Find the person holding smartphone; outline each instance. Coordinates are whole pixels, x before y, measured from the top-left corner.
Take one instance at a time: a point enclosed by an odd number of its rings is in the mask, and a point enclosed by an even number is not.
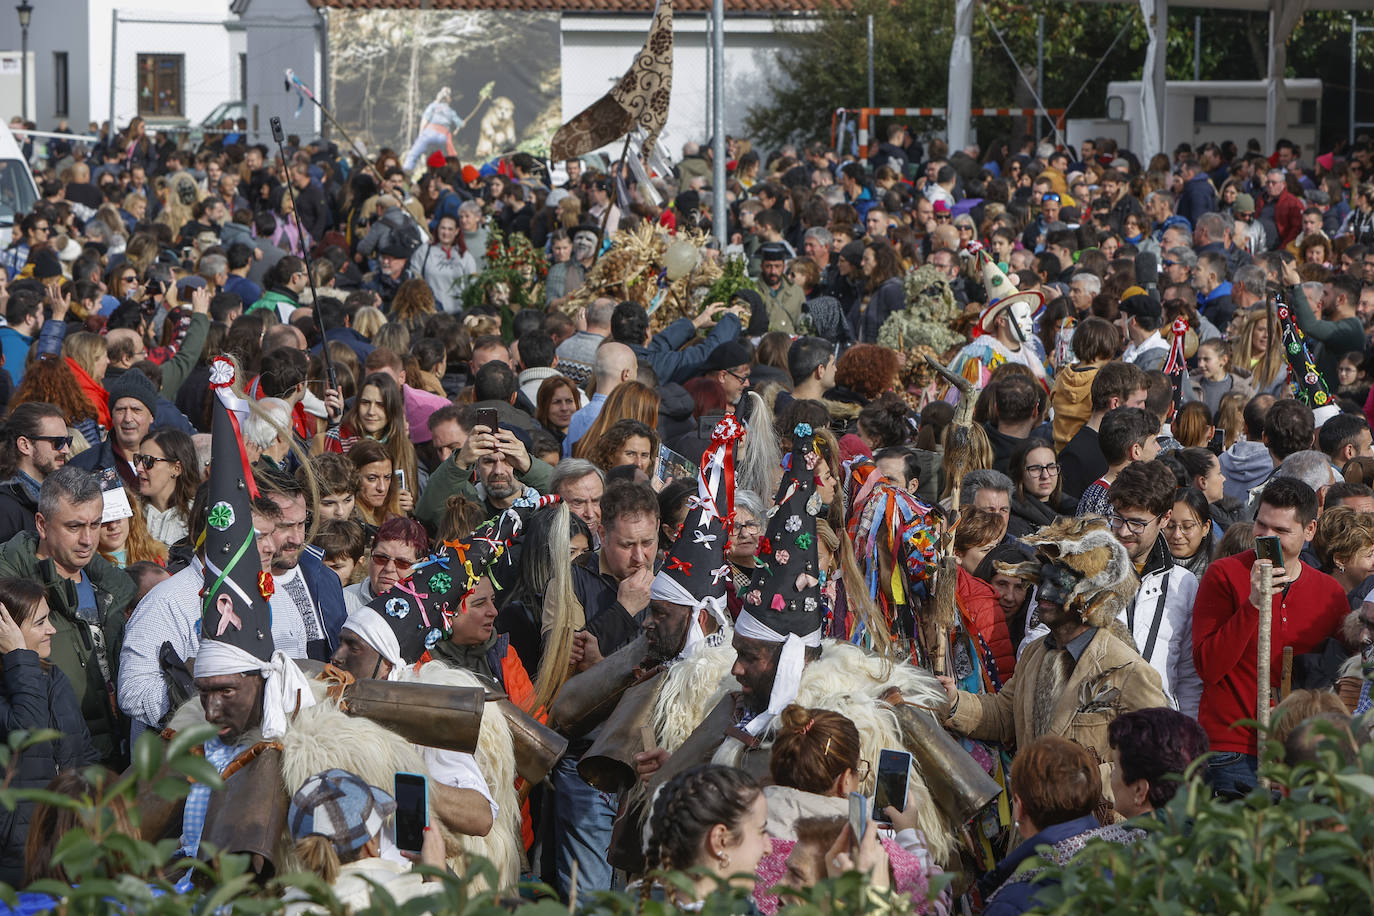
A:
[[[293,795],[287,817],[295,852],[304,867],[329,884],[338,901],[351,912],[369,906],[379,888],[396,904],[435,892],[436,888],[425,886],[430,880],[412,871],[409,863],[380,858],[382,835],[387,818],[397,811],[397,801],[388,793],[346,770],[334,768],[310,777]],[[439,869],[446,868],[444,841],[438,830],[425,827],[419,854],[401,853],[416,862]],[[286,897],[287,903],[309,899],[296,889]]]

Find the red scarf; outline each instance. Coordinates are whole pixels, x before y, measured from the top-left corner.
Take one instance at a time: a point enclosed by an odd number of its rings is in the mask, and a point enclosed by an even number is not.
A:
[[[99,424],[107,430],[112,428],[112,421],[108,401],[108,393],[102,385],[98,383],[77,363],[69,357],[65,357],[65,361],[70,368],[82,392],[97,412]]]

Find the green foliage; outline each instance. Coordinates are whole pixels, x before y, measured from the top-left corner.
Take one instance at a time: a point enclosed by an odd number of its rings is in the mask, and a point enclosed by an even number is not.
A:
[[[709,287],[704,302],[709,303],[723,303],[729,307],[737,291],[744,289],[758,292],[758,285],[747,275],[745,260],[741,256],[725,259],[722,275]]]
[[[951,329],[951,323],[962,313],[948,283],[934,266],[926,265],[903,276],[903,287],[907,303],[904,309],[889,316],[879,330],[878,343],[889,348],[910,352],[919,347],[927,347],[937,355],[942,354],[948,349],[962,345],[967,338]]]
[[[1367,815],[1374,800],[1374,744],[1365,744],[1354,763],[1344,764],[1329,741],[1320,749],[1321,763],[1290,769],[1274,762],[1265,765],[1276,786],[1288,790],[1277,797],[1259,788],[1237,802],[1216,801],[1197,779],[1189,780],[1158,818],[1141,821],[1149,835],[1129,847],[1093,844],[1065,866],[1048,868],[1035,912],[1056,914],[1133,913],[1181,914],[1190,913],[1264,914],[1370,912],[1374,907],[1374,820]]]

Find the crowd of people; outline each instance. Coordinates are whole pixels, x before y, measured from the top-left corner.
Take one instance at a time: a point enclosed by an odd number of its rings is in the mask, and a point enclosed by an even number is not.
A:
[[[821,878],[863,870],[878,904],[947,914],[963,904],[1002,916],[1034,907],[1040,871],[1020,867],[1046,845],[1061,863],[1090,841],[1132,844],[1192,763],[1217,797],[1246,797],[1259,778],[1258,696],[1280,699],[1289,760],[1313,755],[1310,720],[1331,723],[1355,742],[1372,697],[1361,670],[1374,641],[1374,141],[1335,153],[1208,143],[1143,160],[1107,139],[1067,148],[1028,137],[955,152],[894,122],[867,161],[817,145],[766,152],[729,137],[727,212],[711,212],[712,144],[688,144],[671,172],[639,184],[622,161],[543,162],[523,153],[467,166],[436,153],[408,168],[389,148],[367,161],[321,139],[277,152],[229,134],[185,150],[137,120],[96,144],[23,140],[42,193],[0,256],[0,697],[6,733],[53,727],[61,734],[11,762],[6,785],[81,795],[98,767],[122,771],[140,735],[217,725],[202,749],[226,788],[198,784],[175,813],[141,812],[144,839],[178,838],[182,857],[223,842],[228,798],[264,765],[290,794],[274,836],[355,906],[382,885],[399,901],[427,891],[407,859],[462,871],[467,855],[488,858],[503,889],[537,876],[567,900],[616,886],[687,907],[727,881],[766,914]],[[370,681],[487,691],[479,726],[418,698],[427,727],[347,717],[338,694]],[[3,814],[0,878],[15,888],[64,874],[50,863],[57,811],[25,801]],[[390,834],[395,771],[425,775],[431,832],[403,856]],[[875,770],[884,749],[909,752],[904,796],[874,807]],[[1260,685],[1259,632],[1270,633],[1272,684]],[[854,830],[850,793],[866,796],[870,825]],[[696,870],[693,885],[657,880],[656,869]],[[690,244],[692,273],[665,262]]]

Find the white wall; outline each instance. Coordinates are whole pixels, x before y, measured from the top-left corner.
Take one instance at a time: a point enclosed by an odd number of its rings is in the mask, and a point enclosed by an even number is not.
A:
[[[317,107],[307,102],[296,118],[297,96],[284,90],[284,69],[291,68],[319,97],[323,91],[318,31],[319,17],[305,0],[253,0],[241,20],[245,30],[244,49],[248,55],[248,113],[250,142],[263,142],[271,146],[270,117],[275,116],[282,118],[284,134],[298,134],[304,142],[320,133],[320,119]]]
[[[89,43],[88,0],[45,0],[35,3],[28,35],[28,48],[31,56],[30,81],[34,104],[29,114],[42,130],[56,126],[53,60],[53,51],[67,51],[69,64],[69,122],[84,129],[88,117],[86,109]],[[15,4],[0,5],[0,44],[7,50],[18,50],[21,38]],[[15,107],[4,112],[6,118],[19,113],[17,92],[13,100]]]
[[[643,44],[652,17],[568,14],[561,17],[562,109],[565,122],[607,92],[626,71]],[[785,46],[787,37],[778,35],[772,17],[726,16],[725,27],[725,121],[727,133],[741,134],[749,108],[766,96],[766,85],[776,77],[772,64],[779,49]],[[704,142],[709,134],[706,70],[706,18],[699,14],[679,14],[674,17],[674,78],[669,117],[660,141],[675,159],[686,141]]]

